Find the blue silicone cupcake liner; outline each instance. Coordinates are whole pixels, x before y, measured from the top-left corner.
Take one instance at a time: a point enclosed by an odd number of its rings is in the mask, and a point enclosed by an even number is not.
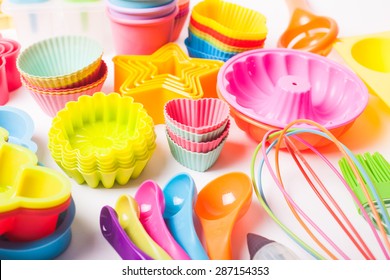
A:
[[[209,42],[199,37],[194,34],[189,30],[189,36],[190,37],[186,38],[185,44],[193,49],[197,50],[200,52],[208,54],[215,57],[219,57],[221,61],[221,59],[225,61],[237,54],[240,52],[228,52],[218,48],[219,47],[215,46]]]
[[[213,55],[212,54],[203,52],[196,49],[191,46],[188,42],[188,37],[184,42],[186,46],[189,56],[193,58],[197,58],[214,60],[218,60],[226,62],[229,58],[226,58]]]

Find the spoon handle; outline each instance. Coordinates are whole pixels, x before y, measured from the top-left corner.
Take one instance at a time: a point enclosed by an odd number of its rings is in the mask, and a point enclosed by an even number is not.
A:
[[[231,236],[234,219],[230,216],[226,217],[219,220],[209,220],[200,218],[206,243],[206,249],[209,256],[211,260],[232,260]]]
[[[101,211],[100,218],[100,223],[101,231],[103,235],[120,256],[124,260],[152,260],[152,258],[142,251],[130,240],[125,232],[120,225],[115,211],[112,207],[108,206],[104,206]]]
[[[181,219],[179,218],[172,217],[165,219],[168,228],[172,235],[175,239],[182,247],[187,253],[191,259],[196,260],[208,260],[209,258],[206,253],[196,233],[192,220],[188,219],[188,220]]]

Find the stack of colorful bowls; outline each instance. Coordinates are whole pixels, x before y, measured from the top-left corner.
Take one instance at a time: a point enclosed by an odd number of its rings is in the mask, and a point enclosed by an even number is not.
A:
[[[179,37],[185,23],[187,19],[190,9],[190,0],[178,0],[177,5],[178,3],[178,14],[176,15],[174,24],[173,33],[171,41],[176,41]]]
[[[190,56],[201,58],[216,59],[224,61],[239,53],[246,51],[263,47],[267,35],[266,18],[259,12],[231,3],[220,0],[205,0],[194,6],[191,14],[189,27],[188,31],[189,35],[185,42],[187,48]]]
[[[206,98],[197,100],[182,98],[178,99],[174,99],[166,103],[164,110],[166,126],[166,134],[171,153],[178,162],[189,169],[202,172],[210,168],[218,158],[227,138],[230,126],[229,115],[229,106],[222,100],[215,98]]]
[[[151,54],[165,44],[172,41],[174,32],[175,19],[179,14],[180,9],[177,0],[157,0],[149,1],[127,0],[107,0],[107,13],[111,23],[113,37],[115,49],[118,54]],[[183,8],[185,13],[185,5]]]
[[[100,182],[107,188],[111,188],[115,182],[122,185],[126,184],[130,178],[138,177],[150,159],[156,147],[155,141],[156,137],[152,119],[140,103],[135,103],[131,97],[122,97],[116,93],[106,94],[99,92],[91,96],[82,96],[76,101],[69,102],[63,110],[59,111],[53,120],[49,133],[49,149],[54,160],[66,173],[80,184],[85,182],[92,187],[97,187]]]
[[[107,77],[107,66],[102,59],[103,52],[103,48],[95,41],[83,36],[61,36],[47,39],[34,44],[22,51],[17,60],[17,67],[20,73],[23,85],[27,88],[44,112],[53,117],[59,110],[63,108],[67,102],[76,100],[82,95],[91,95],[96,92],[100,91]]]
[[[70,235],[65,239],[62,238],[54,240],[49,237],[58,232],[58,225],[61,220],[60,216],[66,213],[72,202],[71,193],[71,185],[68,179],[61,173],[46,167],[37,166],[38,161],[35,153],[24,147],[14,144],[0,141],[0,234],[2,237],[0,243],[0,259],[29,258],[40,258],[39,255],[24,256],[23,253],[30,249],[31,244],[39,243],[42,246],[52,246],[46,242],[54,241],[51,257],[54,257],[63,252],[69,244],[70,240]],[[66,230],[70,231],[71,221],[67,226]]]

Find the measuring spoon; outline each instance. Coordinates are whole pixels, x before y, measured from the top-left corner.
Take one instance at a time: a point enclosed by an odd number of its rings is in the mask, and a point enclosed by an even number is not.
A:
[[[153,240],[163,248],[173,259],[182,260],[189,260],[190,258],[180,245],[175,241],[164,222],[163,215],[165,208],[165,202],[162,190],[153,180],[147,180],[141,184],[135,195],[135,199],[140,207],[140,220],[143,226]]]
[[[252,186],[251,179],[245,173],[237,172],[232,172],[221,176],[208,183],[199,193],[195,206],[195,211],[201,222],[206,243],[206,248],[210,259],[214,259],[218,260],[225,259],[227,260],[232,259],[231,244],[231,235],[235,222],[242,217],[248,210],[252,200]]]
[[[167,226],[175,239],[183,248],[192,259],[199,260],[205,260],[209,259],[199,239],[194,226],[193,215],[193,206],[197,196],[197,192],[194,180],[188,173],[180,173],[171,179],[164,188],[163,192],[166,204],[163,216]]]
[[[148,234],[145,230],[141,223],[139,219],[140,214],[138,205],[134,198],[128,195],[123,195],[118,198],[115,206],[115,210],[118,215],[119,222],[121,226],[134,244],[144,252],[154,259],[159,260],[168,260],[172,259]]]
[[[289,25],[279,39],[278,43],[278,47],[291,48],[316,53],[325,56],[331,51],[333,43],[336,41],[338,33],[338,26],[335,20],[331,18],[322,16],[317,16],[307,11],[309,10],[306,0],[286,0],[287,5],[291,14],[292,14]]]
[[[151,260],[152,258],[146,254],[135,245],[129,238],[126,233],[120,225],[118,219],[117,214],[113,208],[109,206],[105,206],[101,209],[100,218],[100,225],[101,231],[106,240],[107,240],[120,256],[124,260]]]

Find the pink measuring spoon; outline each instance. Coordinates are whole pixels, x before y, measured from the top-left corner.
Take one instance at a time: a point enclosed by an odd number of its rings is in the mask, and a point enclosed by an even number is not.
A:
[[[175,240],[169,231],[163,218],[163,214],[165,209],[165,202],[163,193],[158,184],[151,180],[148,180],[142,183],[135,195],[135,199],[139,205],[140,209],[140,220],[144,228],[153,240],[163,248],[173,259],[182,260],[189,260],[190,258],[184,250]]]

